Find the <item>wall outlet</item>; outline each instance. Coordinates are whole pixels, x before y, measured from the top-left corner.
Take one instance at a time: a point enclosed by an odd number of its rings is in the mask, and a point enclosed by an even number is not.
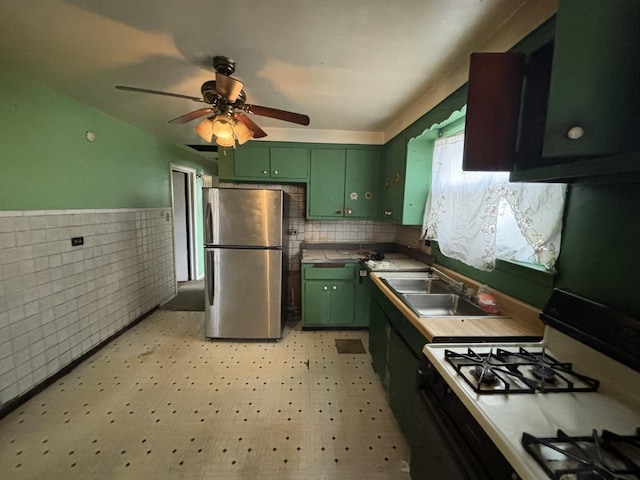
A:
[[[74,246],[79,246],[84,244],[84,237],[74,237],[72,238],[71,239],[71,245]]]

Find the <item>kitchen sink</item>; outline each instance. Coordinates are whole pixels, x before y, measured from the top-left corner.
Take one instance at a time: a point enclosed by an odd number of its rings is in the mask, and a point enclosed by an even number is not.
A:
[[[451,293],[451,287],[445,282],[437,278],[383,278],[382,281],[397,294],[422,294],[427,293],[432,294],[440,294]]]
[[[398,295],[410,309],[420,317],[485,317],[490,316],[476,305],[465,299],[459,295],[451,293],[444,294],[428,293],[406,293]]]

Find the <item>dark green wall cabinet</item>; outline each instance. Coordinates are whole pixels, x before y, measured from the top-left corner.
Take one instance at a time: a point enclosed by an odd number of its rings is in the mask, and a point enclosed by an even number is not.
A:
[[[257,143],[240,146],[234,151],[227,149],[219,154],[219,172],[221,179],[225,180],[255,182],[288,183],[307,182],[309,173],[309,166],[308,149],[303,147],[283,146],[275,146]]]
[[[382,163],[381,148],[312,148],[310,154],[311,160],[307,202],[307,217],[313,219],[348,218],[357,219],[377,219],[379,215],[380,199],[380,182]]]
[[[383,218],[395,223],[406,225],[421,225],[423,220],[425,202],[430,189],[433,146],[435,134],[429,131],[408,140],[406,136],[400,135],[391,140],[386,146],[384,156],[385,161],[383,179]]]
[[[465,148],[465,170],[492,170],[498,163],[499,169],[512,171],[512,181],[557,181],[616,174],[640,170],[640,51],[640,11],[636,0],[619,0],[612,2],[597,0],[561,0],[553,24],[556,28],[543,30],[537,46],[529,40],[524,48],[515,47],[511,53],[473,56],[471,63]],[[492,94],[491,89],[498,84],[507,86]],[[487,98],[497,99],[486,103]]]

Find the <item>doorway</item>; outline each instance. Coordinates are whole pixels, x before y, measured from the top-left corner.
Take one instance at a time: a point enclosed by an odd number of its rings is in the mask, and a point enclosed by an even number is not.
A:
[[[177,282],[186,282],[198,278],[196,255],[195,198],[195,185],[196,171],[190,168],[172,165],[171,172],[172,209],[173,227],[175,273]]]

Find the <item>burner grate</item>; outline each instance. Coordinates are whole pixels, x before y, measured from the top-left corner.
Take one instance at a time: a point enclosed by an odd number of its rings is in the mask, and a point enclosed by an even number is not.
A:
[[[497,393],[536,393],[589,392],[598,390],[599,381],[578,373],[573,370],[571,363],[563,363],[546,354],[544,348],[534,353],[520,346],[517,350],[496,349],[490,348],[488,352],[479,352],[471,348],[465,353],[445,349],[445,359],[475,392],[484,394]]]
[[[523,447],[536,461],[550,478],[556,480],[562,480],[571,478],[597,480],[615,480],[623,478],[633,478],[640,479],[640,428],[635,435],[623,436],[604,429],[600,436],[594,429],[591,436],[570,436],[561,430],[557,430],[557,437],[541,438],[523,432],[522,443]]]

